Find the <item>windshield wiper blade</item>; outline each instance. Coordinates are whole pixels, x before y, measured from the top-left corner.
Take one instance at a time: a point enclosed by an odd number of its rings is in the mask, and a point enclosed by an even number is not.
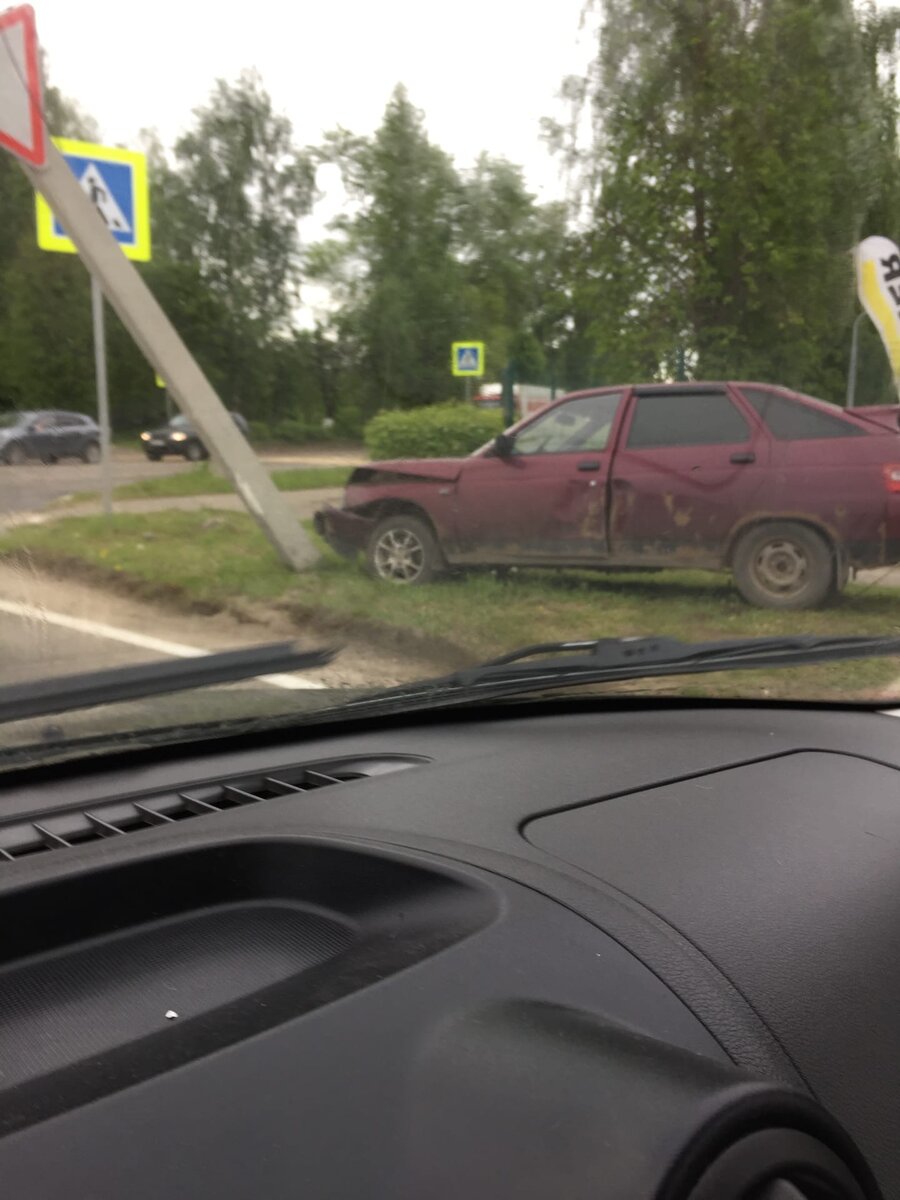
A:
[[[23,682],[0,687],[0,723],[60,713],[105,704],[111,704],[278,673],[323,667],[333,659],[337,651],[331,648],[300,650],[291,641],[159,662],[142,663],[78,674]]]
[[[405,685],[353,701],[341,708],[426,707],[527,693],[542,688],[731,670],[797,666],[851,658],[900,655],[900,637],[847,637],[801,635],[780,637],[731,639],[690,644],[666,637],[603,638],[586,641],[551,642],[527,646],[490,661],[413,685]]]

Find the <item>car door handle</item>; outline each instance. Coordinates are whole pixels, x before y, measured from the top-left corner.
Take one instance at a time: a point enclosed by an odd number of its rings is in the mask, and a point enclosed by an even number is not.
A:
[[[730,462],[734,464],[750,464],[756,462],[756,455],[751,451],[741,451],[733,453],[730,457]]]
[[[583,460],[577,464],[577,470],[583,472],[599,471],[601,466],[600,460],[590,459],[588,460]]]

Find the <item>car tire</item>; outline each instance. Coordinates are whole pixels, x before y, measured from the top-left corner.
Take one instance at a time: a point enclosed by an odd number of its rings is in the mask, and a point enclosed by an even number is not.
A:
[[[22,465],[25,463],[27,456],[24,449],[21,444],[17,442],[13,442],[4,449],[3,456],[3,460],[7,465],[14,466]]]
[[[184,452],[184,456],[187,461],[195,463],[202,461],[208,457],[206,450],[200,442],[196,441],[191,441],[187,443]]]
[[[80,455],[82,462],[89,464],[98,464],[101,458],[101,449],[99,443],[95,441],[90,441],[83,448]]]
[[[366,546],[366,563],[370,574],[383,581],[403,585],[422,584],[432,581],[445,566],[438,542],[429,526],[421,519],[402,512],[383,518],[373,529]]]
[[[832,548],[823,536],[808,526],[791,521],[772,521],[755,526],[742,536],[735,549],[732,562],[733,577],[738,590],[747,602],[758,607],[783,610],[795,610],[816,607],[832,596],[838,581],[838,560]]]
[[[58,463],[58,457],[54,454],[44,454],[41,458],[42,465],[54,465]]]
[[[151,462],[160,462],[162,458],[162,454],[147,452],[146,455],[147,459]]]

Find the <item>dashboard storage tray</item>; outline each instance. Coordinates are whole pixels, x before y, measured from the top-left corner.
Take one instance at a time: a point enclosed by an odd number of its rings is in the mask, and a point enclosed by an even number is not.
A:
[[[493,908],[488,893],[450,876],[373,852],[302,841],[274,840],[202,847],[75,875],[0,896],[0,919],[4,932],[0,956],[0,1128],[3,1132],[241,1040],[368,985],[443,948],[488,922]]]

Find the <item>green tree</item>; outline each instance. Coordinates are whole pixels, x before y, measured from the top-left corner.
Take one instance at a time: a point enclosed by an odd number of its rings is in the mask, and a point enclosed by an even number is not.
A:
[[[0,151],[0,292],[0,402],[8,405],[73,407],[91,411],[95,405],[88,276],[78,258],[39,251],[35,243],[34,193],[14,158]],[[53,135],[97,139],[97,125],[76,106],[51,86],[44,91],[48,127]]]
[[[546,347],[555,339],[565,317],[559,275],[566,248],[566,212],[562,205],[539,206],[525,185],[520,167],[482,154],[471,171],[462,174],[447,154],[429,140],[422,113],[413,106],[403,88],[397,87],[387,105],[381,125],[370,139],[339,130],[328,135],[319,160],[338,165],[354,210],[332,222],[332,237],[308,250],[306,273],[329,284],[337,307],[331,344],[352,348],[355,367],[341,372],[341,392],[354,391],[367,413],[382,407],[407,407],[441,401],[461,387],[449,374],[450,343],[474,338],[488,343],[488,374],[497,380],[509,359],[516,359],[521,377],[536,380],[548,373]]]
[[[526,186],[520,166],[483,154],[464,183],[458,237],[467,288],[466,302],[472,325],[488,346],[488,372],[496,378],[510,359],[516,360],[520,378],[538,383],[548,372],[548,347],[561,335],[564,310],[561,274],[566,242],[566,212],[564,204],[538,205]]]
[[[412,105],[403,87],[395,88],[379,128],[372,138],[360,138],[340,129],[327,137],[319,159],[337,164],[356,211],[332,222],[336,237],[309,256],[308,269],[329,284],[342,310],[335,324],[339,337],[349,339],[356,348],[365,406],[370,410],[382,406],[421,404],[446,399],[450,386],[448,366],[451,340],[473,335],[463,324],[463,274],[456,254],[461,182],[450,158],[428,140],[422,114]]]
[[[209,354],[219,367],[223,399],[254,414],[256,399],[271,389],[268,348],[274,338],[288,333],[297,301],[300,262],[298,220],[310,210],[314,193],[314,169],[310,157],[293,146],[291,123],[276,112],[256,72],[244,72],[234,84],[219,79],[206,106],[196,110],[196,125],[176,142],[171,165],[157,147],[153,157],[156,253],[161,262],[176,262],[184,271],[195,271],[198,286],[206,291],[224,319]]]
[[[679,346],[695,375],[771,378],[831,396],[843,394],[848,328],[853,316],[852,246],[880,208],[897,204],[895,151],[881,63],[890,37],[882,25],[876,36],[844,0],[598,0],[598,51],[585,77],[566,83],[565,95],[590,128],[585,142],[558,127],[548,130],[557,148],[567,151],[580,206],[582,263],[573,286],[573,308],[583,326],[588,313],[597,373],[627,378],[669,374]]]

